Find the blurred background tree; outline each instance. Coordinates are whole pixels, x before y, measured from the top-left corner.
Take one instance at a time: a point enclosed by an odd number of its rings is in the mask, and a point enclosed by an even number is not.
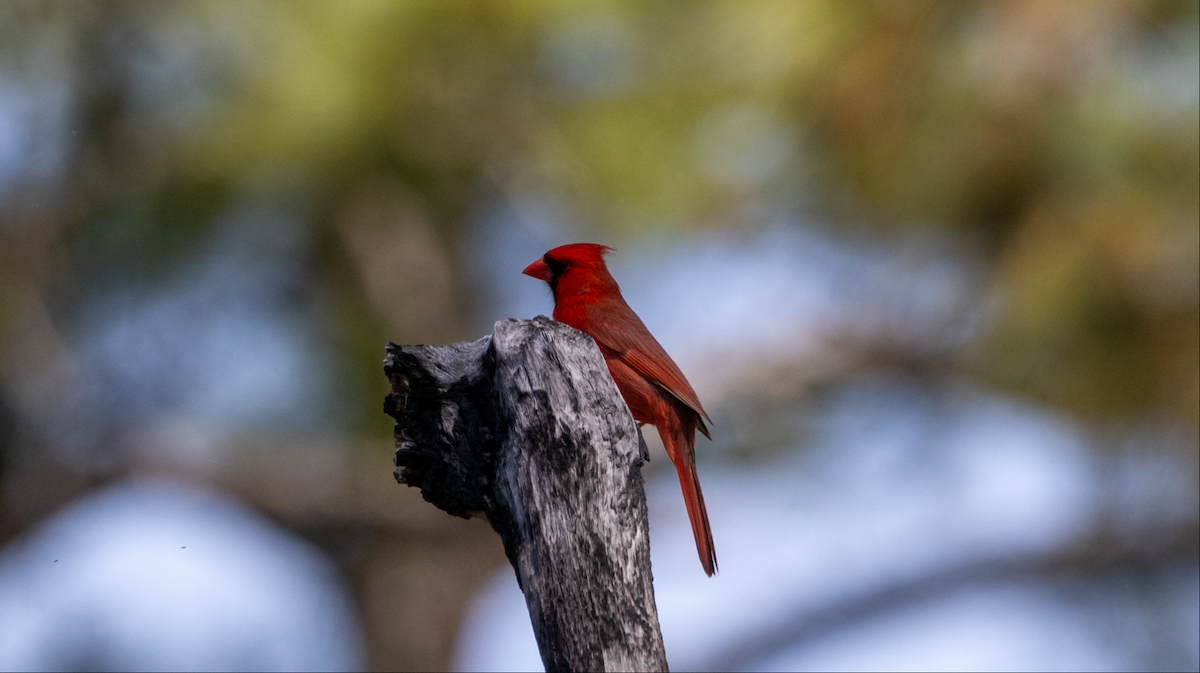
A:
[[[389,484],[390,424],[378,409],[387,385],[379,370],[384,341],[446,343],[479,337],[498,306],[487,253],[496,213],[515,211],[549,244],[588,239],[653,252],[694,240],[740,240],[781,221],[804,223],[848,244],[908,246],[967,268],[949,321],[936,330],[833,332],[832,369],[779,395],[709,386],[731,427],[761,428],[761,415],[802,416],[814,392],[868,372],[900,371],[938,381],[963,380],[1046,406],[1084,424],[1097,452],[1122,452],[1146,428],[1182,438],[1169,445],[1196,491],[1200,455],[1200,171],[1197,2],[511,2],[268,2],[10,2],[0,9],[0,541],[12,540],[85,491],[152,467],[217,485],[317,544],[336,559],[358,596],[372,668],[422,669],[447,667],[457,624],[474,589],[504,558],[486,526],[437,516],[414,495]],[[1196,558],[1195,513],[1168,533],[1168,558]],[[751,431],[752,455],[792,448]],[[197,439],[183,449],[159,450],[182,435]],[[720,442],[725,460],[751,459]]]

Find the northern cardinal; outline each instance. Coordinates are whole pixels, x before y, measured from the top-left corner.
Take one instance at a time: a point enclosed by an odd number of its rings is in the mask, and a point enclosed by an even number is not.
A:
[[[690,385],[680,370],[625,301],[603,258],[612,249],[598,244],[576,243],[554,248],[524,269],[523,274],[548,282],[556,302],[552,318],[588,334],[597,343],[613,378],[636,422],[655,426],[677,471],[701,562],[707,575],[712,576],[717,568],[713,539],[695,465],[695,433],[697,429],[711,439],[704,421],[711,422]]]

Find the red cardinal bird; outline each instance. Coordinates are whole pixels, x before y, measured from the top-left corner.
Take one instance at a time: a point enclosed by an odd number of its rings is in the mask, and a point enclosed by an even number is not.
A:
[[[676,467],[701,562],[707,575],[712,576],[717,568],[713,539],[695,465],[694,447],[696,428],[711,439],[704,421],[711,422],[690,385],[678,367],[626,303],[603,258],[611,249],[598,244],[576,243],[552,249],[524,270],[524,274],[548,282],[556,300],[552,318],[589,334],[599,346],[614,380],[637,423],[656,426],[669,456]]]

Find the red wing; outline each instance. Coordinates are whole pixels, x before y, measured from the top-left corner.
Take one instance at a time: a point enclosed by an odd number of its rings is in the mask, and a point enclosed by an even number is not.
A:
[[[613,352],[635,370],[670,393],[710,423],[712,422],[704,410],[694,391],[678,367],[658,342],[653,337],[633,311],[626,306],[615,308],[610,306],[601,319],[592,321],[587,330],[600,346]],[[699,428],[708,437],[704,423],[700,421]]]
[[[631,367],[666,390],[711,423],[698,398],[674,362],[667,357],[665,363],[661,364],[653,358],[634,348],[630,348],[620,355]]]

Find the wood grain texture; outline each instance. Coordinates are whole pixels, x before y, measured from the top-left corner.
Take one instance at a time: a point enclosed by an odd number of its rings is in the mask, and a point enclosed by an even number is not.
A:
[[[542,316],[534,320],[507,320],[497,323],[492,336],[468,343],[437,347],[389,345],[384,367],[392,386],[384,410],[396,419],[396,475],[399,482],[419,487],[425,500],[459,517],[482,513],[500,535],[525,597],[546,670],[667,670],[654,600],[645,495],[640,469],[645,456],[645,446],[594,342],[586,334]]]

